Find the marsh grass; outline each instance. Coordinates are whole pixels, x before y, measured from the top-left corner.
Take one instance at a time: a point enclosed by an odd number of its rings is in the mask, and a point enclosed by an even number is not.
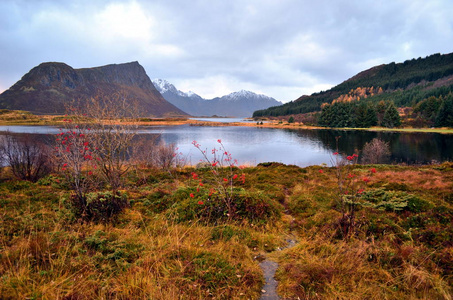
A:
[[[110,222],[81,221],[72,213],[69,201],[71,193],[60,174],[53,174],[35,183],[13,179],[4,171],[0,180],[0,299],[258,299],[264,280],[256,257],[266,255],[278,261],[277,277],[279,295],[287,299],[451,299],[453,280],[453,227],[453,166],[450,162],[440,165],[416,167],[379,165],[355,166],[356,174],[367,174],[370,168],[377,168],[365,191],[368,196],[360,199],[361,204],[373,204],[390,195],[396,200],[419,199],[415,206],[405,206],[400,210],[364,205],[358,205],[356,233],[346,241],[336,235],[336,222],[341,216],[338,206],[335,169],[315,166],[306,168],[271,163],[243,169],[247,180],[237,187],[245,193],[268,203],[271,214],[264,214],[259,222],[244,215],[234,220],[204,218],[198,200],[189,196],[193,188],[192,167],[169,171],[142,169],[139,176],[131,170],[121,191],[127,195],[131,205]],[[295,246],[282,251],[289,235],[299,243]],[[249,202],[250,210],[259,202]],[[189,215],[187,207],[195,214]]]
[[[301,240],[298,246],[288,250],[281,257],[281,267],[277,274],[277,279],[280,280],[279,291],[283,297],[298,297],[302,299],[451,299],[451,288],[448,281],[442,275],[436,274],[436,267],[430,259],[431,253],[409,244],[403,245],[396,249],[389,241],[370,243],[362,241],[347,242],[343,241],[333,242],[328,240],[315,238]]]

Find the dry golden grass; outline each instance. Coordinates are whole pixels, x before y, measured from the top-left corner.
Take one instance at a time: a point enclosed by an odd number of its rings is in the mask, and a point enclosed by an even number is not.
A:
[[[266,256],[279,262],[277,273],[279,295],[286,299],[451,299],[453,278],[452,183],[453,169],[450,164],[418,167],[376,166],[377,172],[370,177],[366,190],[386,192],[400,199],[415,201],[411,207],[398,211],[363,206],[358,208],[354,235],[345,241],[338,234],[338,221],[342,216],[337,207],[339,194],[333,168],[310,167],[301,169],[293,166],[282,166],[277,164],[244,169],[247,181],[239,188],[271,198],[282,213],[278,219],[270,219],[266,222],[251,222],[245,219],[228,222],[220,219],[216,222],[193,218],[181,220],[181,215],[198,205],[177,210],[183,201],[193,201],[180,192],[191,191],[193,167],[165,172],[143,169],[141,175],[131,174],[124,190],[132,204],[114,222],[104,223],[82,222],[75,219],[68,204],[69,192],[57,173],[35,184],[11,179],[5,171],[0,182],[0,299],[258,299],[264,280],[256,256]],[[297,240],[297,246],[279,251],[288,237]],[[361,176],[369,173],[370,166],[357,166],[353,171]]]
[[[427,257],[417,260],[398,262],[399,256],[392,258],[394,261],[387,262],[388,256],[394,256],[392,246],[381,242],[372,243],[357,241],[347,243],[343,241],[334,242],[324,239],[302,239],[296,247],[284,251],[280,257],[281,268],[278,273],[279,285],[279,293],[286,299],[451,299],[451,288],[444,278],[425,269],[424,265],[428,265]],[[381,268],[386,263],[396,264],[393,268]]]

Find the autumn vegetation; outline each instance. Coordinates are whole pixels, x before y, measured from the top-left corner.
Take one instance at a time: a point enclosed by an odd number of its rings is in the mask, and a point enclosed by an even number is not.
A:
[[[301,97],[285,104],[254,112],[253,118],[276,118],[288,120],[291,116],[298,122],[303,122],[308,125],[318,125],[328,127],[369,127],[378,125],[385,127],[399,127],[398,115],[401,117],[402,127],[453,127],[451,120],[448,116],[453,114],[452,98],[453,54],[442,55],[435,54],[422,58],[408,60],[403,63],[393,63],[377,66],[364,71],[328,90]],[[383,123],[383,118],[387,108],[391,103],[394,107],[388,111],[389,115]],[[398,114],[394,114],[397,109]]]
[[[428,166],[360,165],[355,163],[360,154],[334,153],[333,167],[315,166],[304,168],[276,163],[264,163],[254,167],[238,166],[219,140],[219,147],[206,155],[206,162],[197,166],[178,165],[175,153],[168,150],[170,164],[156,164],[130,158],[123,160],[122,172],[112,182],[102,170],[102,163],[85,155],[97,156],[96,148],[89,155],[83,147],[81,174],[67,175],[69,163],[50,158],[51,173],[43,173],[37,178],[22,178],[9,166],[3,166],[0,181],[1,222],[0,243],[0,299],[17,299],[259,299],[264,281],[256,257],[269,257],[280,263],[276,275],[280,297],[289,299],[452,299],[453,226],[453,165],[449,163]],[[75,175],[90,183],[81,198],[85,203],[74,201],[77,192],[73,181]],[[296,246],[286,249],[287,239],[296,240]],[[82,139],[73,146],[84,147],[87,140]],[[25,140],[16,140],[18,145],[28,145]],[[385,145],[373,145],[385,149]]]
[[[62,121],[63,127],[53,139],[44,143],[26,135],[7,134],[2,137],[0,150],[2,161],[0,172],[0,299],[259,299],[264,282],[259,263],[263,257],[277,262],[278,293],[284,299],[451,299],[453,282],[453,164],[449,162],[434,165],[410,166],[380,164],[388,158],[388,144],[378,139],[370,141],[360,153],[333,153],[330,164],[303,168],[271,162],[250,166],[239,165],[220,139],[214,149],[205,149],[194,140],[193,146],[203,154],[204,161],[195,166],[187,165],[175,146],[137,136],[135,129],[139,121],[134,115],[134,106],[119,99],[92,99],[85,107],[72,107]],[[295,241],[294,247],[287,248],[288,240]]]

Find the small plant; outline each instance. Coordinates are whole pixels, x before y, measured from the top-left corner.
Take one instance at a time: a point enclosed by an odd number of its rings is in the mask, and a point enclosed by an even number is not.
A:
[[[400,191],[387,191],[382,188],[368,191],[363,193],[363,200],[368,201],[362,205],[372,207],[376,209],[395,212],[400,211],[410,211],[416,213],[423,212],[432,206],[428,202],[413,195]]]
[[[239,183],[245,184],[245,174],[238,166],[238,161],[232,158],[231,153],[226,150],[225,147],[220,139],[218,139],[219,147],[211,150],[212,158],[209,158],[206,150],[201,150],[201,145],[194,141],[192,143],[202,154],[204,158],[205,166],[210,169],[209,175],[201,179],[197,173],[193,172],[192,174],[193,180],[198,181],[197,193],[205,186],[203,179],[208,182],[213,187],[209,189],[208,202],[213,197],[221,198],[222,206],[224,207],[224,211],[228,218],[230,220],[236,216],[236,207],[235,202],[237,195],[237,190],[234,186]],[[200,200],[198,204],[202,205],[205,203]],[[195,195],[191,192],[190,197],[194,198]]]
[[[335,169],[335,174],[337,182],[339,202],[339,209],[342,214],[339,224],[341,236],[346,239],[350,237],[355,231],[356,224],[355,222],[356,212],[366,186],[370,180],[370,176],[376,172],[375,168],[370,169],[368,175],[366,176],[354,173],[354,167],[357,163],[358,157],[356,153],[345,157],[341,156],[338,152],[333,153],[334,157],[332,160],[332,164]],[[337,144],[340,137],[336,137]]]
[[[105,222],[109,221],[113,219],[122,211],[129,205],[126,194],[118,192],[114,194],[110,191],[103,192],[94,192],[86,194],[86,204],[77,202],[79,199],[75,197],[72,203],[76,212],[76,216],[83,219],[88,221],[101,222]]]

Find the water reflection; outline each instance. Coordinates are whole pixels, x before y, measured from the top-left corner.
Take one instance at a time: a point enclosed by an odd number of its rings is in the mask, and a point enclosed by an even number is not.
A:
[[[418,163],[429,163],[433,161],[453,161],[453,135],[445,135],[433,133],[370,132],[366,131],[328,130],[306,130],[278,129],[254,127],[215,127],[182,125],[177,126],[143,127],[138,131],[140,135],[157,135],[163,142],[176,144],[183,156],[192,164],[196,164],[202,157],[201,153],[191,144],[195,139],[209,154],[214,147],[220,147],[216,140],[221,139],[228,151],[242,164],[250,164],[254,165],[259,163],[273,161],[302,166],[325,164],[330,164],[332,153],[337,151],[336,137],[341,136],[338,140],[338,149],[340,153],[350,154],[362,150],[365,144],[375,138],[379,138],[389,143],[392,152],[391,157],[392,162],[413,164]],[[0,131],[9,130],[13,132],[39,133],[48,135],[60,132],[58,128],[47,126],[0,126]]]
[[[191,144],[194,140],[210,153],[212,149],[220,147],[216,140],[221,139],[227,150],[242,164],[256,164],[262,162],[274,161],[289,164],[305,165],[315,164],[328,163],[330,159],[330,151],[323,148],[321,143],[309,137],[299,137],[296,132],[290,132],[282,130],[265,128],[241,127],[203,127],[182,125],[184,126],[164,127],[142,130],[141,133],[161,134],[161,139],[168,143],[175,143],[183,154],[188,156],[191,163],[197,163],[202,157],[201,153]]]
[[[390,162],[396,163],[419,164],[423,164],[430,163],[434,161],[440,162],[453,160],[453,135],[448,135],[436,133],[377,132],[361,131],[331,130],[299,130],[298,135],[302,137],[309,136],[320,141],[324,147],[332,151],[336,151],[336,137],[340,137],[338,141],[338,148],[341,153],[351,154],[357,151],[361,151],[366,143],[371,141],[375,137],[389,143],[391,151]]]

